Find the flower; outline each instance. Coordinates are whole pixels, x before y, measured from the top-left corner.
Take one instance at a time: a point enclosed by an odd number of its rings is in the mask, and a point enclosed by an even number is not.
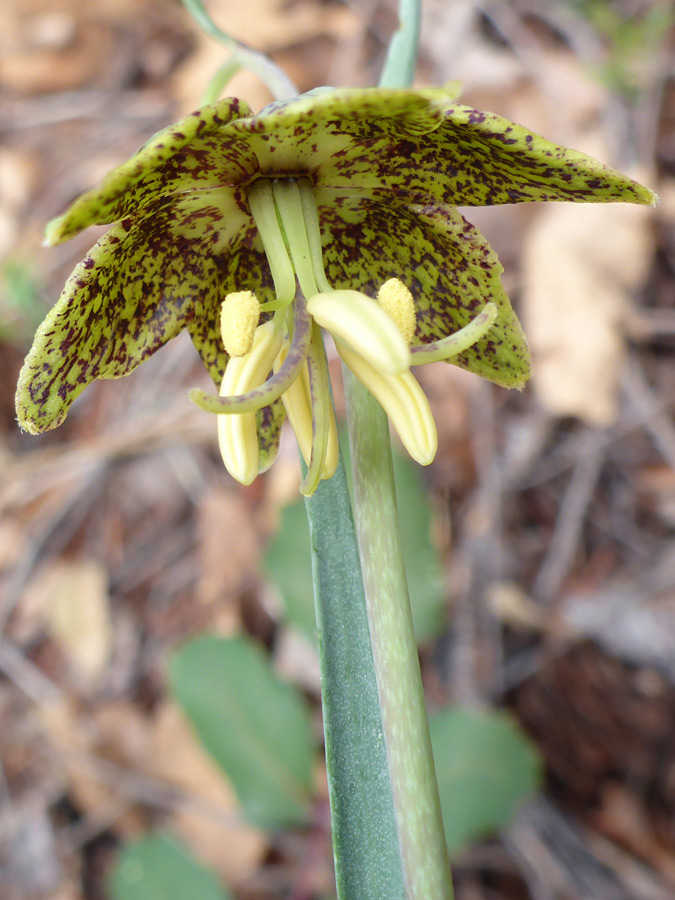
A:
[[[227,467],[245,484],[272,462],[285,409],[310,469],[303,488],[309,492],[335,469],[337,446],[320,326],[332,333],[343,359],[385,407],[405,443],[420,462],[429,462],[435,451],[435,428],[425,399],[409,366],[443,358],[505,387],[522,387],[530,373],[526,339],[500,283],[501,265],[485,240],[455,207],[544,200],[655,202],[652,192],[584,154],[560,147],[501,117],[457,104],[454,85],[436,89],[323,89],[270,106],[255,116],[241,100],[227,99],[200,109],[158,134],[47,227],[46,244],[62,243],[90,225],[114,224],[72,273],[60,298],[39,329],[18,381],[17,409],[20,426],[35,434],[62,423],[72,402],[93,379],[125,376],[186,327],[221,396],[192,391],[195,403],[217,414],[220,443]]]

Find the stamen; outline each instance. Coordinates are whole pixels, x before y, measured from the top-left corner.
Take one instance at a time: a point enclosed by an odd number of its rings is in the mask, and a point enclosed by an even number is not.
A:
[[[407,343],[412,344],[416,328],[416,314],[414,302],[411,292],[399,278],[391,278],[380,287],[377,296],[377,301],[385,312],[393,319]]]
[[[312,415],[309,391],[309,380],[306,361],[302,367],[299,375],[290,387],[281,396],[289,422],[295,434],[301,452],[306,464],[310,462],[312,445]],[[275,365],[282,365],[288,351],[288,347],[282,349]]]
[[[295,275],[278,221],[272,185],[268,178],[260,178],[251,185],[247,195],[252,214],[265,251],[274,283],[277,300],[264,306],[268,309],[280,308],[291,303],[295,295]]]
[[[294,432],[306,465],[310,465],[312,452],[313,430],[313,420],[311,402],[310,378],[307,363],[302,368],[299,376],[290,388],[281,396],[289,422]],[[320,476],[322,480],[330,478],[335,474],[339,459],[339,448],[336,422],[333,412],[332,405],[329,405],[329,430],[324,465]],[[277,361],[282,364],[286,351],[283,347]]]
[[[492,302],[486,304],[482,311],[468,324],[456,332],[440,340],[411,347],[411,366],[415,366],[449,359],[463,352],[482,338],[491,328],[498,316],[498,307]]]
[[[319,290],[324,292],[332,289],[326,277],[323,263],[321,233],[318,211],[313,189],[307,179],[302,178],[297,181],[300,194],[309,250],[315,279]]]
[[[299,296],[293,305],[294,319],[294,333],[288,354],[283,364],[273,376],[264,381],[271,369],[281,347],[282,336],[275,320],[271,320],[258,328],[255,334],[268,325],[272,326],[277,337],[276,348],[270,357],[266,356],[263,362],[257,363],[258,386],[235,396],[215,396],[199,389],[192,389],[189,393],[190,400],[202,410],[217,414],[250,412],[269,405],[286,391],[296,378],[309,350],[311,331],[311,322],[303,298]],[[249,359],[250,355],[230,360],[226,369],[235,362]],[[257,382],[250,380],[247,386]]]
[[[389,374],[395,374],[406,370],[411,362],[408,344],[391,317],[373,300],[360,292],[348,290],[338,290],[315,295],[308,301],[307,309],[314,320],[379,370]]]
[[[244,485],[250,485],[259,473],[259,449],[256,422],[256,412],[234,416],[222,416],[217,419],[217,427],[218,443],[224,466],[235,480]]]
[[[232,357],[241,357],[249,353],[253,344],[255,331],[258,325],[260,316],[260,304],[254,293],[249,291],[231,293],[226,296],[221,308],[221,334],[223,343],[228,354]]]
[[[320,331],[317,325],[313,325],[312,338],[308,360],[310,399],[312,414],[312,438],[311,457],[305,477],[300,487],[300,492],[309,497],[315,492],[320,480],[332,477],[337,466],[337,457],[332,471],[328,464],[328,452],[331,433],[331,421],[333,414],[326,356]],[[336,429],[333,422],[335,436]]]
[[[249,485],[258,474],[259,462],[259,452],[255,410],[238,415],[219,416],[217,422],[218,440],[222,458],[226,468],[234,478],[243,484]],[[224,397],[240,393],[253,385],[258,385],[266,376],[279,349],[281,338],[272,320],[256,329],[251,351],[245,357],[232,357],[227,364],[219,393]]]
[[[409,370],[397,375],[388,375],[372,367],[358,354],[353,352],[340,342],[336,341],[338,352],[346,364],[383,407],[410,456],[422,465],[429,465],[435,457],[438,443],[435,423],[426,397],[420,385]]]
[[[276,207],[287,239],[293,266],[302,290],[308,299],[319,291],[314,275],[314,268],[308,240],[302,200],[297,181],[293,179],[275,179],[272,183]]]
[[[221,399],[237,399],[250,393],[252,387],[258,387],[268,374],[279,351],[281,343],[281,335],[274,322],[270,320],[257,328],[254,337],[252,349],[245,357],[232,357],[227,363],[220,391]],[[237,407],[236,412],[253,411],[260,407],[256,406],[249,410]]]

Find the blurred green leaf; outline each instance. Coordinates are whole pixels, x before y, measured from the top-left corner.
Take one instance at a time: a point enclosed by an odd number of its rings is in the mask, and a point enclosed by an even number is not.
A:
[[[417,466],[400,453],[394,453],[394,465],[402,541],[416,638],[419,644],[430,641],[442,631],[444,623],[444,594],[442,565],[430,538],[432,517],[430,504]],[[281,593],[289,622],[312,642],[316,642],[316,631],[308,525],[302,502],[283,508],[278,533],[268,547],[264,559],[265,568]]]
[[[264,557],[264,567],[281,594],[288,620],[292,625],[313,643],[316,643],[316,625],[308,523],[304,503],[300,501],[284,507],[281,511],[279,527],[276,535],[267,548]]]
[[[566,0],[567,4],[590,23],[605,44],[605,59],[595,64],[593,70],[597,78],[610,89],[636,102],[647,85],[645,77],[649,78],[651,61],[665,40],[675,19],[675,10],[671,5],[658,3],[632,9],[628,6],[622,7],[611,0]]]
[[[418,644],[427,642],[438,636],[443,629],[445,612],[444,595],[443,568],[438,553],[431,540],[432,510],[419,467],[406,456],[393,452],[393,460],[404,561],[406,569],[415,633]]]
[[[309,712],[301,695],[293,686],[281,681],[276,675],[266,655],[249,639],[242,637],[223,638],[214,636],[203,636],[191,640],[173,656],[169,667],[172,691],[193,725],[202,744],[231,780],[248,820],[262,827],[273,828],[302,824],[307,821],[312,786],[311,771],[315,750]]]
[[[470,841],[507,825],[519,804],[536,790],[540,781],[541,763],[534,746],[507,714],[495,711],[472,711],[461,708],[449,708],[430,718],[430,728],[447,842],[449,851],[455,853]]]
[[[112,900],[186,900],[193,897],[202,900],[230,900],[231,895],[220,886],[215,874],[201,865],[180,845],[168,836],[159,834],[141,839],[126,847],[118,858],[109,877],[109,892]]]
[[[5,340],[20,344],[30,337],[44,315],[44,308],[41,302],[41,295],[43,288],[42,280],[38,274],[35,259],[11,257],[5,260],[0,268],[0,337]]]

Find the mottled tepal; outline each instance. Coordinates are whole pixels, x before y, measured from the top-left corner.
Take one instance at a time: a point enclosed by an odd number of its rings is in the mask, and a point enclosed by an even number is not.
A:
[[[91,380],[124,376],[186,327],[220,393],[191,392],[194,403],[217,416],[219,441],[226,467],[236,479],[248,484],[275,459],[281,422],[287,414],[309,469],[302,490],[309,494],[336,469],[337,443],[321,329],[330,332],[343,359],[382,404],[412,457],[427,465],[436,452],[436,431],[427,401],[410,367],[444,359],[505,387],[522,387],[531,369],[525,338],[500,283],[501,264],[482,236],[455,208],[543,200],[653,204],[651,191],[585,155],[556,145],[503,118],[458,104],[453,86],[440,89],[404,90],[378,89],[321,90],[271,106],[255,116],[241,100],[227,99],[200,109],[153,137],[140,151],[48,225],[46,243],[62,243],[89,226],[115,223],[70,276],[60,299],[41,326],[19,377],[17,408],[20,426],[35,434],[59,426],[75,399]]]

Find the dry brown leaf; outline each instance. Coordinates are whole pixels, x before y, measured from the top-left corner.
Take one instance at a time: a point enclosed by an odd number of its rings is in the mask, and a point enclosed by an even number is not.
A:
[[[176,706],[167,701],[158,709],[154,719],[154,737],[153,774],[185,790],[190,796],[204,804],[204,808],[188,807],[176,810],[171,817],[169,825],[191,848],[196,855],[222,875],[225,881],[236,886],[250,876],[258,866],[267,846],[265,834],[241,821],[234,792],[222,773],[199,746],[184,718]]]
[[[490,586],[486,598],[490,609],[498,620],[520,631],[541,631],[545,625],[545,612],[520,586],[513,582],[499,581]]]
[[[31,191],[35,185],[38,174],[35,159],[24,149],[20,151],[7,148],[0,148],[0,257],[11,251],[15,245],[20,231],[19,225],[22,211],[28,201]]]
[[[531,130],[545,135],[550,139],[582,149],[581,145],[586,143],[586,133],[600,117],[609,100],[608,91],[583,62],[566,48],[557,50],[548,47],[545,52],[537,52],[535,58],[527,58],[527,67],[532,77],[521,83],[511,97],[506,98],[507,106],[500,104],[499,111],[504,115],[528,126]],[[595,152],[589,148],[587,152]]]
[[[16,212],[22,209],[29,199],[31,192],[36,185],[39,173],[37,163],[33,156],[23,147],[21,151],[3,146],[0,150],[0,206],[8,208]]]
[[[92,725],[95,732],[95,743],[92,748],[95,753],[123,766],[138,771],[143,771],[151,767],[154,750],[153,742],[154,738],[153,726],[148,717],[135,705],[127,700],[117,700],[97,707],[93,714]]]
[[[173,93],[178,99],[177,114],[186,115],[201,104],[202,96],[212,77],[228,58],[228,54],[223,46],[200,35],[196,36],[197,46],[185,63],[181,66],[173,82]],[[228,96],[244,97],[254,110],[259,110],[271,101],[271,96],[268,90],[255,74],[247,70],[242,70],[228,83],[224,92]]]
[[[243,496],[239,492],[214,488],[207,492],[200,501],[198,512],[198,534],[200,571],[201,575],[198,587],[198,600],[205,604],[223,603],[222,609],[230,600],[231,629],[236,629],[238,622],[236,611],[232,603],[256,576],[259,556],[259,544],[250,510]],[[225,629],[228,620],[219,623]]]
[[[22,45],[18,45],[0,60],[0,82],[8,89],[22,93],[49,93],[80,88],[94,81],[105,64],[102,60],[111,59],[114,52],[113,37],[110,31],[97,23],[78,21],[77,26],[77,37],[61,46],[28,40]]]
[[[526,240],[523,257],[524,277],[523,312],[526,332],[532,349],[534,365],[533,385],[542,404],[555,415],[577,417],[594,426],[608,426],[616,419],[618,387],[625,351],[624,326],[628,300],[646,276],[652,249],[650,226],[651,211],[642,207],[615,204],[581,206],[569,204],[547,207],[534,224]]]
[[[90,721],[83,721],[75,704],[66,699],[61,702],[55,702],[37,711],[50,745],[59,759],[68,782],[68,792],[78,809],[86,815],[102,808],[109,802],[111,794],[110,787],[92,776],[90,768],[83,763],[83,755],[89,755],[95,743],[95,730]]]
[[[300,686],[305,690],[319,696],[321,687],[319,661],[316,648],[304,635],[299,633],[292,628],[281,629],[275,644],[275,667],[278,674],[285,680],[291,681]]]
[[[67,699],[42,708],[39,717],[49,742],[67,778],[69,796],[82,815],[91,822],[115,822],[116,828],[124,836],[141,834],[147,826],[142,810],[135,801],[147,802],[147,787],[143,790],[142,777],[151,768],[154,749],[152,724],[149,718],[129,701],[119,700],[84,711]],[[163,798],[161,785],[157,785],[159,799]]]
[[[49,900],[84,900],[84,896],[74,882],[68,882],[70,883],[60,885],[56,893],[50,895]]]
[[[85,693],[95,689],[107,666],[110,656],[113,637],[110,614],[106,572],[96,561],[82,559],[75,561],[54,561],[43,568],[29,584],[23,599],[19,630],[25,632],[42,626],[46,627],[63,652],[79,690]]]
[[[654,465],[637,469],[635,475],[635,483],[637,490],[637,496],[644,506],[661,517],[666,525],[675,528],[675,470],[667,465]]]
[[[610,782],[602,790],[601,806],[591,818],[598,829],[613,840],[653,866],[672,883],[675,883],[675,862],[671,853],[662,846],[659,840],[659,836],[651,822],[641,798],[628,790],[622,785]]]
[[[28,550],[28,543],[25,530],[20,521],[13,517],[8,517],[0,521],[0,573],[16,564]]]

